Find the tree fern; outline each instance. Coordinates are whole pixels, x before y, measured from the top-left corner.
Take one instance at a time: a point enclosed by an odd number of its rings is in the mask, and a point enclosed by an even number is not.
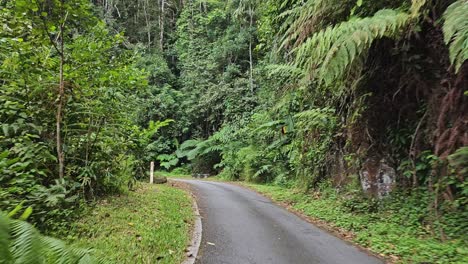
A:
[[[324,6],[324,1],[310,1],[286,14],[297,19],[291,23],[289,18],[284,24],[283,28],[290,27],[285,32],[283,47],[295,39],[295,48],[291,51],[294,56],[293,66],[304,70],[304,76],[306,80],[315,79],[328,85],[344,76],[353,62],[369,49],[374,41],[385,37],[390,38],[396,38],[402,35],[410,23],[417,21],[422,13],[421,9],[426,5],[427,0],[413,0],[410,8],[406,11],[391,9],[383,9],[377,12],[371,17],[352,17],[347,21],[319,30],[308,30],[310,21],[322,15],[329,7]],[[335,20],[340,21],[343,15],[335,15],[331,21]],[[349,2],[338,4],[332,4],[342,7]]]
[[[467,16],[468,12],[468,0],[459,0],[454,3],[448,7],[443,16],[445,21],[443,26],[444,40],[447,45],[449,45],[450,59],[451,63],[455,66],[455,70],[457,73],[464,62],[465,62],[468,57],[468,20]]]
[[[184,142],[176,153],[179,158],[185,157],[189,160],[192,160],[202,155],[205,155],[214,152],[221,151],[223,146],[219,141],[219,137],[217,139],[216,134],[211,137],[205,140],[188,140]]]
[[[184,141],[176,152],[176,154],[178,158],[187,157],[187,159],[191,160],[195,158],[199,153],[198,154],[199,149],[197,149],[197,145],[201,143],[202,141],[203,140],[196,139],[192,139],[190,140]]]
[[[308,1],[302,2],[291,9],[281,14],[281,17],[285,17],[285,21],[279,31],[284,32],[284,37],[280,48],[284,48],[289,46],[296,47],[302,44],[312,33],[320,30],[323,26],[339,17],[345,17],[344,14],[346,10],[345,6],[349,3],[356,1],[354,0],[316,0],[312,1]],[[288,3],[285,1],[284,5]]]
[[[329,84],[334,80],[341,77],[356,58],[370,48],[371,44],[377,39],[385,37],[395,38],[410,21],[410,17],[407,13],[390,9],[384,9],[376,13],[373,17],[359,18],[353,18],[336,26],[328,28],[315,34],[294,51],[296,59],[295,65],[304,69],[310,74],[315,74],[312,77]]]
[[[271,64],[266,67],[269,71],[269,77],[278,79],[282,83],[287,83],[293,81],[291,80],[296,80],[303,77],[303,71],[299,68],[292,66],[294,65],[278,64]]]

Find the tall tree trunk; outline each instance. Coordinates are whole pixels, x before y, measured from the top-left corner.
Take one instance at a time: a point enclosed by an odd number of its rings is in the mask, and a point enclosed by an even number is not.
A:
[[[164,37],[164,30],[165,6],[166,2],[165,0],[161,0],[160,15],[159,14],[160,22],[160,47],[161,51],[163,51]]]
[[[254,92],[253,81],[253,66],[252,47],[252,32],[249,32],[249,57],[250,75],[250,88],[251,92]],[[253,21],[253,11],[251,6],[250,5],[249,10],[250,22],[249,31],[252,31]]]
[[[57,154],[59,169],[59,178],[64,178],[64,168],[65,170],[64,159],[63,144],[61,134],[61,128],[63,113],[64,88],[64,65],[65,61],[64,52],[64,26],[66,19],[64,15],[64,0],[61,0],[61,17],[63,18],[63,22],[61,22],[60,29],[60,54],[59,85],[59,89],[57,106],[56,121],[56,136]]]
[[[147,0],[143,2],[143,8],[144,12],[146,25],[147,29],[148,47],[148,49],[151,45],[151,28],[150,21],[147,9],[148,5],[149,5]]]

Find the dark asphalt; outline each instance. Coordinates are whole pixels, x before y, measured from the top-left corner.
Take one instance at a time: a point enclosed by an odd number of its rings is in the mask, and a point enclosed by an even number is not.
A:
[[[357,248],[335,237],[282,208],[274,204],[268,199],[250,190],[238,186],[225,183],[191,180],[183,180],[192,185],[196,197],[203,223],[202,241],[197,262],[199,264],[296,264],[335,263],[352,264],[383,263],[382,261],[361,251]]]

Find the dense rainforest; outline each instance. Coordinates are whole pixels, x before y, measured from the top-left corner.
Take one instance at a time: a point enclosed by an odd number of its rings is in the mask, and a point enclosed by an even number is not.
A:
[[[466,241],[468,210],[468,187],[465,181],[468,168],[468,0],[308,0],[155,0],[0,0],[0,147],[0,209],[11,216],[24,211],[21,216],[43,232],[61,237],[87,202],[131,189],[137,180],[147,178],[149,161],[155,161],[160,170],[218,175],[223,179],[273,184],[305,193],[327,189],[346,197],[350,212],[378,211],[386,200],[397,198],[398,204],[406,204],[405,210],[419,211],[416,218],[399,218],[425,227],[427,232],[441,241],[456,239]]]

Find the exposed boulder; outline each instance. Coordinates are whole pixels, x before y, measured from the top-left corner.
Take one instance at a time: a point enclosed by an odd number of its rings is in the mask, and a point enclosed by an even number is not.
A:
[[[163,184],[167,182],[167,178],[165,177],[156,177],[153,182],[155,184]]]
[[[364,192],[374,197],[382,198],[390,193],[394,189],[396,181],[396,174],[395,169],[388,165],[385,159],[369,158],[363,165],[359,173],[361,185]]]

